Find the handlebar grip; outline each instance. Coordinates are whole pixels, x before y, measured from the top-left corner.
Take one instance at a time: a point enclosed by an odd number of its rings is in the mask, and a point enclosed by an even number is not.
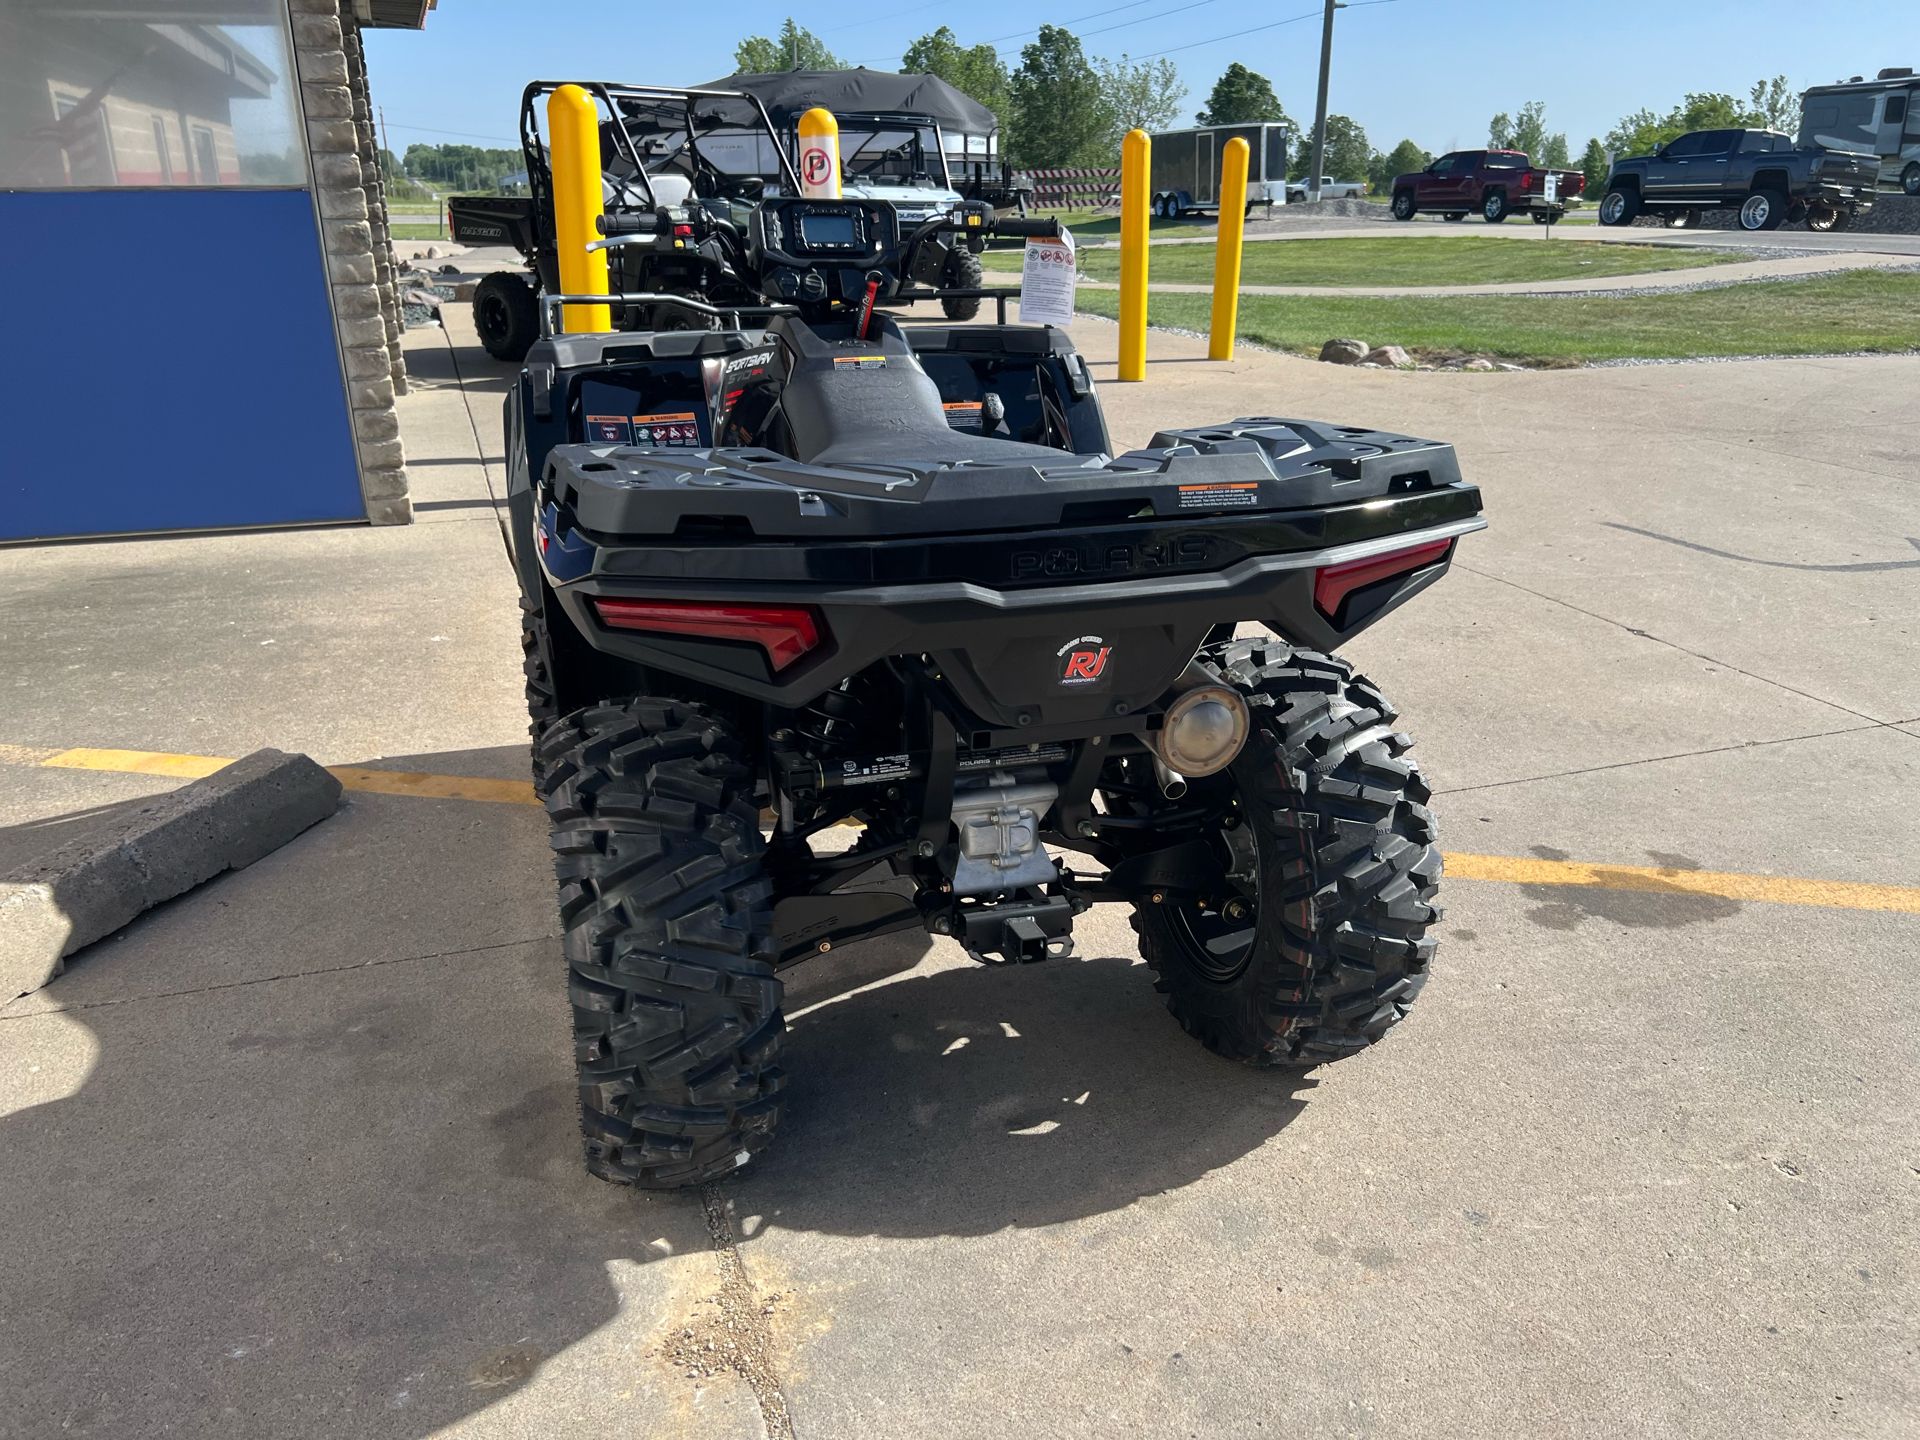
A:
[[[1057,239],[1061,233],[1061,226],[1057,217],[1033,217],[1025,218],[1010,217],[994,221],[992,228],[993,234],[1014,237]]]
[[[601,214],[596,221],[596,227],[602,236],[609,237],[655,233],[660,229],[662,216],[656,211],[645,211],[617,214]]]

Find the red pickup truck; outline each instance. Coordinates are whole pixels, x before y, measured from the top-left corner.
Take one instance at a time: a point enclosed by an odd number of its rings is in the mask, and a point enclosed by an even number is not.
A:
[[[1422,171],[1398,177],[1393,181],[1391,208],[1396,220],[1410,220],[1421,211],[1438,212],[1451,221],[1461,220],[1470,211],[1477,211],[1490,223],[1504,222],[1512,212],[1528,212],[1536,223],[1544,224],[1564,214],[1570,200],[1583,193],[1585,181],[1582,171],[1535,169],[1526,153],[1506,150],[1473,150],[1444,154]],[[1546,197],[1548,175],[1557,177],[1555,198],[1550,203]]]

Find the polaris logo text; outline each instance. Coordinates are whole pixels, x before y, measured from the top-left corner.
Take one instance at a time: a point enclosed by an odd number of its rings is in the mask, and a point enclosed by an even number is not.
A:
[[[1203,535],[1187,535],[1164,541],[1136,545],[1124,543],[1050,546],[1045,548],[1013,551],[1008,559],[1012,580],[1077,576],[1118,576],[1165,569],[1197,567],[1207,564],[1212,554],[1212,542]]]
[[[1059,683],[1065,686],[1085,685],[1099,681],[1103,675],[1113,650],[1098,636],[1082,636],[1068,642],[1055,653],[1064,662]]]

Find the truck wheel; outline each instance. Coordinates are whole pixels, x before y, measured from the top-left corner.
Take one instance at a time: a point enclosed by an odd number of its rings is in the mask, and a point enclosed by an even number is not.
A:
[[[983,267],[980,257],[967,248],[957,248],[950,252],[943,271],[942,283],[945,288],[978,289],[983,285]],[[974,319],[979,313],[982,302],[979,297],[967,298],[943,298],[940,303],[944,316],[950,320],[967,321]]]
[[[1503,223],[1511,212],[1507,196],[1505,190],[1495,189],[1490,191],[1483,197],[1482,212],[1487,223]]]
[[[573,1013],[581,1122],[588,1170],[611,1181],[664,1190],[697,1184],[735,1170],[768,1142],[779,1118],[783,1075],[776,1062],[784,1037],[780,982],[762,956],[770,944],[772,887],[766,876],[751,772],[730,729],[710,712],[673,700],[635,699],[578,710],[550,727],[541,746]]]
[[[534,290],[522,276],[509,272],[494,272],[483,278],[476,287],[472,303],[474,324],[484,349],[494,358],[515,363],[524,360],[539,331],[538,301]]]
[[[1787,217],[1788,204],[1785,196],[1774,190],[1757,190],[1748,196],[1739,209],[1739,221],[1742,228],[1748,231],[1770,231],[1778,228]]]
[[[1391,203],[1391,212],[1395,219],[1409,222],[1418,213],[1415,197],[1411,191],[1402,190],[1393,195]]]
[[[1135,904],[1134,925],[1170,1010],[1186,1030],[1217,1054],[1255,1066],[1309,1066],[1364,1050],[1403,1018],[1424,984],[1436,944],[1426,933],[1441,913],[1432,905],[1442,868],[1424,781],[1405,753],[1412,742],[1393,728],[1396,712],[1380,693],[1339,658],[1255,642],[1230,642],[1209,651],[1254,712],[1252,732],[1242,753],[1222,775],[1193,781],[1179,805],[1190,813],[1197,801],[1218,807],[1200,833],[1216,869],[1201,893],[1151,892]]]
[[[1610,226],[1622,226],[1631,224],[1641,211],[1641,198],[1637,191],[1626,189],[1609,189],[1601,201],[1598,217],[1600,224]]]
[[[1920,196],[1920,161],[1908,165],[1903,171],[1901,177],[1901,187],[1904,193],[1910,196]]]

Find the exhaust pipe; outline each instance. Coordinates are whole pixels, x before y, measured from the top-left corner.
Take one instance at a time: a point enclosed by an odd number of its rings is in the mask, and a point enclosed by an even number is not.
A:
[[[1188,777],[1207,777],[1224,769],[1239,755],[1251,729],[1251,716],[1244,697],[1196,661],[1188,666],[1174,686],[1178,693],[1168,706],[1161,728],[1151,734],[1155,773],[1166,798],[1176,798],[1186,792]]]
[[[1165,798],[1172,800],[1180,799],[1187,793],[1188,785],[1186,778],[1168,767],[1156,753],[1152,763],[1153,772],[1161,792]]]

